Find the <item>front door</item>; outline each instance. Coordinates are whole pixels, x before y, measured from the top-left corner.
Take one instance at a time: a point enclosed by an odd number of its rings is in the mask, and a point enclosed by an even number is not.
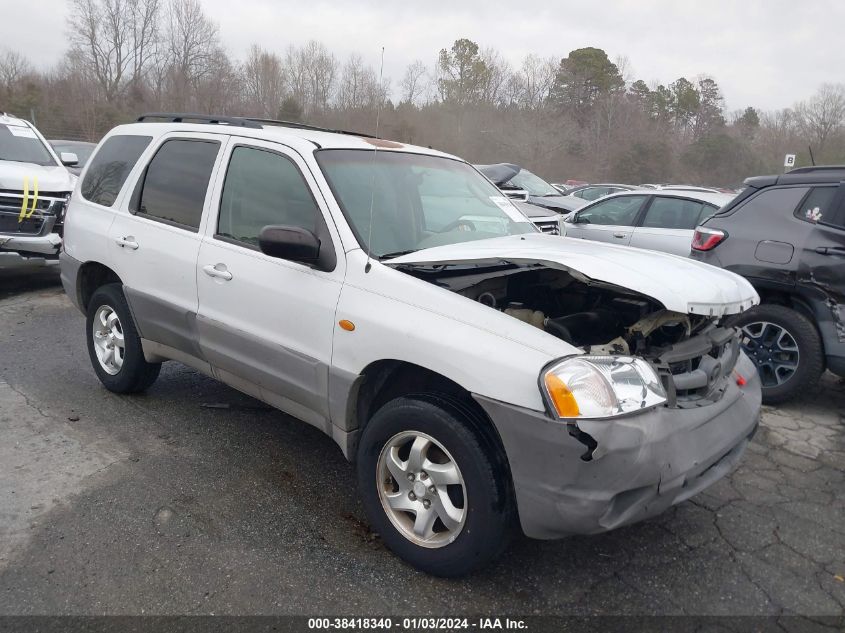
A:
[[[225,177],[220,179],[210,220],[200,247],[197,268],[200,342],[201,350],[220,378],[309,423],[328,429],[328,372],[330,364],[336,307],[346,266],[332,222],[327,220],[325,204],[303,159],[294,151],[276,143],[234,139],[225,154]],[[257,246],[260,229],[269,225],[296,226],[316,233],[323,249],[337,249],[334,270],[322,270],[317,267],[264,255]]]

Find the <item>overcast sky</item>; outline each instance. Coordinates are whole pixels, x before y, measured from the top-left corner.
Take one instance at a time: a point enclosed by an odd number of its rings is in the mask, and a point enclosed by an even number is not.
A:
[[[377,67],[381,46],[385,47],[385,74],[396,86],[407,64],[419,58],[431,67],[440,48],[449,47],[457,38],[468,37],[483,47],[494,46],[515,67],[528,52],[560,58],[573,49],[588,46],[603,48],[611,59],[624,54],[630,62],[630,78],[667,83],[681,76],[711,75],[721,85],[729,111],[751,105],[764,109],[784,108],[812,94],[821,83],[845,81],[845,0],[607,0],[600,1],[507,0],[426,0],[422,2],[359,0],[201,0],[206,12],[219,24],[222,41],[231,55],[241,59],[252,42],[281,53],[290,44],[302,44],[313,38],[322,42],[341,59],[355,50]],[[65,51],[67,0],[0,0],[0,44],[26,54],[38,67],[50,67]]]

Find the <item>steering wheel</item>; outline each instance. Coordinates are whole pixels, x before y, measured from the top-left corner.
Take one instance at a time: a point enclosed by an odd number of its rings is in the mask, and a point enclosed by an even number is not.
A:
[[[454,230],[463,231],[476,231],[477,229],[475,225],[472,221],[464,219],[459,219],[443,227],[438,233],[444,233],[449,232]],[[467,227],[465,228],[459,228],[461,227]]]

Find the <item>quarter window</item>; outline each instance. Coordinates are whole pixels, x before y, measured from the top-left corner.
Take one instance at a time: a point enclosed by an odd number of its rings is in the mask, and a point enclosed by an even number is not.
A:
[[[315,232],[319,210],[308,186],[299,170],[290,159],[272,151],[239,146],[233,150],[223,187],[217,230],[218,235],[257,247],[259,233],[265,226],[272,225],[294,226]]]
[[[831,208],[833,200],[837,191],[837,187],[833,186],[827,187],[817,187],[813,188],[801,204],[796,209],[795,214],[798,218],[809,222],[816,223],[820,221],[826,222],[830,222],[833,209]]]
[[[143,182],[137,214],[180,226],[194,231],[198,230],[207,189],[211,173],[220,145],[217,141],[185,140],[168,140],[160,147],[149,165]]]
[[[646,213],[642,226],[650,228],[693,230],[700,222],[702,218],[712,213],[714,209],[699,201],[666,197],[655,197]]]
[[[615,197],[597,203],[578,213],[577,218],[580,223],[598,225],[633,226],[634,222],[646,196],[641,195]]]
[[[81,186],[81,193],[84,198],[94,203],[109,207],[113,205],[128,175],[140,156],[153,139],[149,136],[123,135],[115,135],[106,140],[97,152],[86,173]]]

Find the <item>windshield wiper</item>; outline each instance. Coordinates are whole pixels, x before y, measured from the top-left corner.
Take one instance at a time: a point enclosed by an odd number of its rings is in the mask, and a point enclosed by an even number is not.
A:
[[[377,256],[380,261],[394,258],[409,254],[414,252],[418,249],[411,249],[409,250],[399,251],[395,252],[387,253]]]

